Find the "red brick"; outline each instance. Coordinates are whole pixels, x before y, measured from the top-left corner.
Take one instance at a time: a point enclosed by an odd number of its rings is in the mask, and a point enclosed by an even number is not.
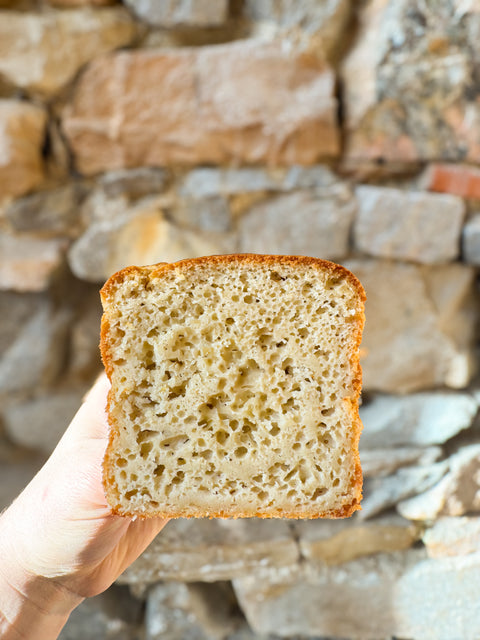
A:
[[[467,165],[457,164],[443,164],[437,163],[429,166],[424,175],[424,187],[431,191],[454,194],[465,198],[476,199],[480,199],[480,168]]]

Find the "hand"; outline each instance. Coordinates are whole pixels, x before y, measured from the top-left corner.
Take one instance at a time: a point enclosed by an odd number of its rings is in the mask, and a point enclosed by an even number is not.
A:
[[[84,598],[103,592],[147,546],[167,522],[159,519],[137,520],[113,515],[105,499],[102,484],[102,462],[108,440],[108,425],[105,410],[109,382],[104,374],[92,389],[48,461],[18,498],[0,518],[0,635],[2,639],[2,616],[9,621],[3,623],[16,631],[11,637],[41,638],[45,640],[56,637],[71,611]]]

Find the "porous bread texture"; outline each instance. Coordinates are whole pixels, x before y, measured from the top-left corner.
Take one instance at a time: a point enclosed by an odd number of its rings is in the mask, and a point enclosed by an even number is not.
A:
[[[358,411],[361,376],[358,354],[364,320],[364,290],[356,278],[343,267],[315,258],[247,255],[214,256],[149,267],[129,267],[112,276],[101,291],[104,309],[101,343],[102,356],[112,385],[108,405],[110,439],[104,462],[104,487],[108,501],[115,513],[128,516],[197,517],[283,517],[292,518],[347,517],[360,507],[362,481],[358,445],[361,428]]]

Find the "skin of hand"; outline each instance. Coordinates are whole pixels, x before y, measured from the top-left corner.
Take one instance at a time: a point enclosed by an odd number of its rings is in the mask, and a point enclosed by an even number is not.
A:
[[[102,463],[108,440],[109,429],[106,414],[106,404],[109,382],[103,374],[91,390],[48,461],[14,502],[0,517],[0,637],[7,639],[27,638],[31,640],[56,638],[71,611],[85,598],[101,593],[134,561],[160,531],[167,521],[160,519],[133,519],[113,515],[105,499],[102,483]]]

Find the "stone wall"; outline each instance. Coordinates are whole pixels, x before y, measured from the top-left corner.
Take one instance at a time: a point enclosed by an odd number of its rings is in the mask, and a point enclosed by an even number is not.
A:
[[[480,12],[475,2],[392,0],[124,0],[0,0],[0,509],[9,503],[53,448],[101,366],[98,353],[100,284],[119,267],[218,253],[241,252],[305,254],[341,261],[358,275],[368,294],[363,354],[364,385],[361,454],[365,477],[363,510],[347,521],[173,521],[107,593],[83,604],[72,616],[61,638],[241,640],[305,637],[366,639],[473,640],[480,637],[480,423],[476,414],[480,403],[477,275],[480,264]]]

